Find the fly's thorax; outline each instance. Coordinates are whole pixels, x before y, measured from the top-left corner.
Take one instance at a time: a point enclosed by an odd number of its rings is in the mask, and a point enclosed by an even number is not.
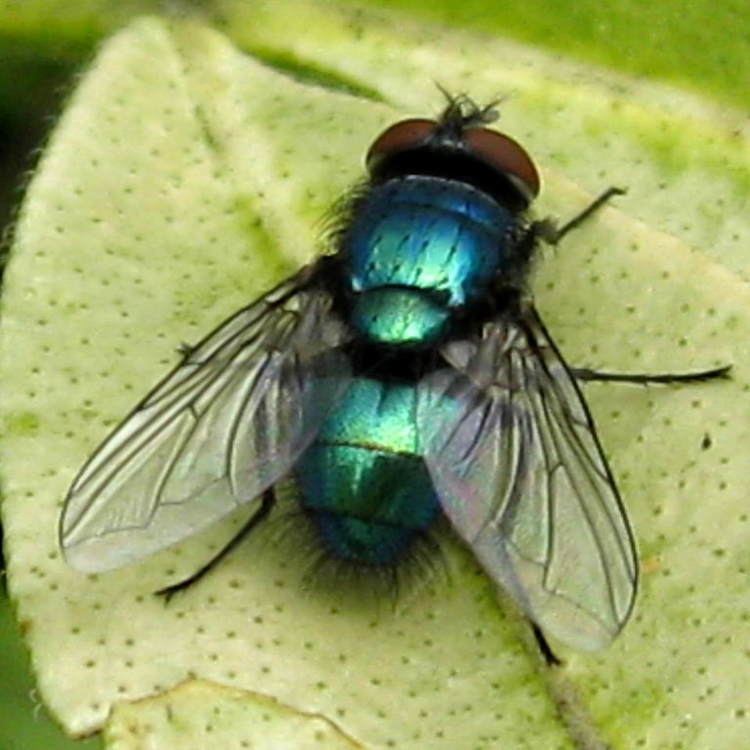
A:
[[[343,402],[329,415],[316,440],[305,452],[295,467],[294,474],[300,493],[300,501],[318,529],[322,543],[334,557],[368,565],[389,565],[407,553],[414,542],[434,521],[438,513],[438,502],[426,467],[420,456],[417,429],[414,418],[417,397],[415,386],[401,383],[389,383],[367,378],[355,378]]]
[[[355,329],[375,343],[387,345],[427,345],[441,338],[450,317],[450,308],[442,301],[436,300],[423,290],[410,287],[383,287],[362,292],[356,295],[351,310],[350,321]]]
[[[440,337],[455,309],[468,305],[485,293],[491,283],[510,262],[520,220],[519,215],[470,185],[452,179],[423,176],[409,176],[389,180],[372,188],[358,204],[343,242],[344,272],[352,299],[350,322],[359,333],[375,342],[387,344],[428,344]]]

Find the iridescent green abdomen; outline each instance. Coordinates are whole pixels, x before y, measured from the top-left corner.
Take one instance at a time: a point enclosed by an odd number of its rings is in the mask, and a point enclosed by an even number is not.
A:
[[[342,404],[328,418],[315,442],[296,465],[295,474],[301,490],[303,506],[311,512],[325,547],[336,557],[370,565],[383,565],[398,559],[419,534],[431,525],[438,512],[437,500],[425,465],[419,455],[418,437],[414,417],[416,395],[414,386],[401,384],[385,384],[377,380],[358,378],[354,382]]]

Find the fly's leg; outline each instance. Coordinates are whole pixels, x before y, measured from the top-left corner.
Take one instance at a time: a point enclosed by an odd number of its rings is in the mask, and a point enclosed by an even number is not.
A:
[[[553,219],[545,219],[532,224],[531,229],[535,237],[553,245],[559,243],[566,234],[576,228],[594,213],[602,207],[612,198],[626,193],[625,189],[613,186],[607,189],[585,208],[561,227],[557,227]]]
[[[603,372],[587,368],[570,368],[570,372],[577,380],[586,381],[613,382],[630,383],[643,385],[654,384],[670,384],[703,382],[720,379],[728,379],[731,368],[731,364],[707,370],[685,373],[644,374],[640,373],[627,374]]]
[[[587,368],[570,368],[571,374],[577,379],[583,381],[618,382],[646,385],[651,384],[664,384],[693,383],[728,378],[732,365],[728,365],[707,370],[680,374],[673,373],[655,374],[626,374],[602,372]],[[625,189],[613,186],[607,189],[578,214],[561,227],[558,228],[553,220],[547,219],[531,224],[530,231],[533,239],[540,239],[552,244],[557,244],[569,232],[577,227],[614,197],[626,193]]]
[[[250,532],[263,520],[268,516],[275,502],[275,495],[273,489],[269,488],[263,494],[261,506],[248,520],[233,538],[212,558],[194,573],[186,579],[155,592],[157,596],[163,597],[167,603],[176,593],[183,592],[198,581],[231,552],[244,538]]]
[[[557,657],[540,629],[534,622],[530,621],[532,632],[535,638],[541,654],[544,660],[548,666],[555,667],[560,666],[562,663],[561,659]]]

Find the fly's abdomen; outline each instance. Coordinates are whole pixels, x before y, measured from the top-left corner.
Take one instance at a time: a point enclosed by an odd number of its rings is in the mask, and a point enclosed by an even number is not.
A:
[[[483,293],[506,261],[509,236],[515,230],[517,218],[487,195],[465,183],[437,177],[410,176],[391,180],[373,188],[358,208],[344,242],[349,282],[353,295],[351,323],[359,333],[374,342],[387,345],[412,344],[429,344],[440,337],[454,309],[471,302]]]
[[[365,565],[387,565],[397,562],[421,533],[435,521],[439,506],[425,465],[420,457],[414,416],[415,390],[411,385],[387,384],[370,379],[360,378],[355,380],[345,400],[327,419],[315,443],[305,452],[295,469],[303,506],[309,513],[329,554],[337,558]]]

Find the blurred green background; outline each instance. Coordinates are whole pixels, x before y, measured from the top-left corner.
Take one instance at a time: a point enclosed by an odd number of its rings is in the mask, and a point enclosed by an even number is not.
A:
[[[699,0],[661,0],[657,3],[644,3],[634,0],[555,2],[548,0],[503,0],[494,4],[481,0],[383,0],[367,3],[321,1],[320,6],[367,6],[447,25],[516,39],[562,52],[578,59],[681,86],[738,107],[750,106],[750,7],[745,0],[727,0],[721,3]],[[214,21],[231,35],[232,31],[220,22],[230,2],[203,0],[177,2],[93,0],[6,0],[0,6],[0,226],[5,227],[22,193],[25,176],[33,168],[36,154],[78,72],[83,69],[102,38],[139,13],[181,9]],[[269,40],[269,47],[283,50],[285,40]],[[714,46],[715,39],[723,40],[720,49]]]
[[[487,34],[512,37],[529,44],[559,51],[573,58],[682,87],[734,108],[749,109],[750,91],[750,5],[744,0],[726,0],[720,4],[706,0],[666,0],[648,4],[635,0],[552,2],[548,0],[505,0],[491,4],[482,0],[384,0],[366,5],[394,15],[394,30],[399,15]],[[102,39],[139,13],[179,12],[196,13],[232,36],[232,28],[221,22],[231,3],[202,1],[161,3],[145,0],[5,0],[0,6],[0,222],[3,253],[7,252],[13,217],[44,142],[66,97]],[[74,747],[98,747],[102,743],[96,737],[83,743],[67,740],[36,702],[28,662],[4,587],[0,594],[0,750],[55,750]],[[284,39],[269,40],[265,57],[270,59],[274,50],[283,55]],[[321,0],[320,5],[360,7],[364,4]],[[283,0],[276,0],[274,6],[283,7]]]

